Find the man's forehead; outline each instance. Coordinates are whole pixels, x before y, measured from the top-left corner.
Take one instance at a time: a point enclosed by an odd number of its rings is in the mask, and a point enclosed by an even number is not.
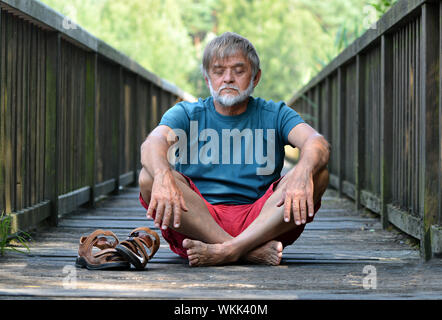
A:
[[[246,57],[241,53],[237,53],[232,55],[220,58],[218,57],[214,57],[211,62],[211,67],[226,67],[245,66],[250,65],[250,63]]]

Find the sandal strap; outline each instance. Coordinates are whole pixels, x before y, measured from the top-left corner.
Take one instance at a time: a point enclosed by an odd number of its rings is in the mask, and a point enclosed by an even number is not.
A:
[[[133,230],[130,234],[127,239],[121,242],[121,244],[129,249],[138,259],[142,265],[144,267],[157,251],[159,248],[160,243],[160,239],[157,233],[146,227],[140,227]],[[150,253],[147,253],[146,248],[149,249]],[[145,232],[145,234],[140,232]],[[151,239],[154,238],[154,240]]]
[[[78,252],[78,255],[85,258],[92,264],[98,264],[102,263],[102,259],[109,260],[110,257],[106,257],[106,255],[115,255],[116,252],[114,248],[119,242],[117,236],[111,231],[107,230],[97,229],[88,236],[80,238],[80,244]],[[115,242],[108,242],[105,237],[97,237],[101,235],[108,236],[115,238]],[[94,246],[102,250],[97,253],[92,255],[92,249]]]
[[[138,227],[131,232],[130,236],[131,236],[136,233],[138,238],[143,242],[150,251],[150,253],[148,256],[148,260],[150,260],[155,254],[158,250],[160,245],[160,239],[157,233],[149,228],[147,227]],[[148,235],[152,235],[151,236],[155,239],[154,240],[152,244],[152,240]],[[146,233],[147,235],[146,235],[142,234],[140,234],[140,230]]]
[[[109,242],[106,237],[99,237],[94,245],[100,249],[114,248],[118,243],[118,240],[113,242]]]

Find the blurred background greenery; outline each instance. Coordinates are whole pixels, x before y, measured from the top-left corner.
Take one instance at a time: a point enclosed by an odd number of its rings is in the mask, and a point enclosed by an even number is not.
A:
[[[253,95],[267,99],[287,101],[319,71],[355,39],[368,29],[397,0],[219,0],[72,0],[68,1],[52,0],[41,1],[69,18],[86,30],[136,61],[145,68],[197,97],[205,97],[209,94],[200,70],[201,59],[205,44],[214,37],[226,31],[233,31],[249,39],[255,46],[260,57],[263,76]]]

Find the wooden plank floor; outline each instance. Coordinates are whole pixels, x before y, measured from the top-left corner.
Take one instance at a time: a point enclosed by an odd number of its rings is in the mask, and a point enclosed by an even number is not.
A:
[[[79,238],[99,228],[113,230],[121,240],[135,227],[146,226],[154,229],[152,222],[145,219],[145,210],[138,204],[138,188],[126,188],[118,195],[109,197],[98,203],[95,210],[81,208],[75,212],[62,218],[58,228],[42,228],[34,237],[29,254],[9,253],[0,258],[0,299],[44,299],[48,298],[65,299],[115,298],[146,299],[408,299],[442,299],[442,264],[439,258],[426,263],[420,260],[418,250],[411,245],[407,237],[394,230],[382,230],[378,217],[365,212],[356,212],[351,201],[337,197],[336,191],[328,190],[323,199],[323,204],[313,223],[309,224],[296,243],[285,249],[282,264],[275,267],[240,264],[229,266],[190,268],[185,260],[173,254],[163,238],[160,249],[144,271],[92,271],[74,268]],[[364,269],[367,265],[374,266],[377,278],[375,289],[363,289]]]

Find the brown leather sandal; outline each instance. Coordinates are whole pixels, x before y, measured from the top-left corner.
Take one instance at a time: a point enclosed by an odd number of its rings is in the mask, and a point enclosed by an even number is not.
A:
[[[116,246],[115,249],[128,261],[138,270],[144,269],[148,261],[152,259],[152,258],[159,248],[160,244],[160,239],[157,233],[153,231],[147,227],[139,227],[132,231],[127,239]],[[150,254],[147,253],[146,248],[150,251]]]
[[[115,247],[119,242],[117,236],[111,231],[107,231],[99,229],[87,236],[82,236],[80,239],[80,243],[78,252],[78,256],[76,260],[76,266],[80,268],[86,268],[90,270],[122,270],[130,268],[130,263],[123,258],[116,250]],[[115,241],[111,242],[107,240],[106,236],[114,237]],[[100,251],[93,253],[93,247],[100,249]]]

